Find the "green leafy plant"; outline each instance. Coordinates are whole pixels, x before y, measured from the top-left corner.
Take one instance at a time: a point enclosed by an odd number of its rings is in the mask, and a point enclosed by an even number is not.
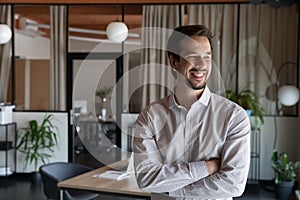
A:
[[[254,116],[254,118],[253,125],[255,129],[258,129],[260,124],[262,124],[264,123],[263,114],[265,111],[259,101],[259,99],[255,93],[247,87],[245,88],[239,92],[236,92],[232,90],[227,90],[226,93],[226,98],[238,104],[246,110],[251,110],[252,116]]]
[[[274,150],[272,156],[272,167],[275,173],[275,182],[276,184],[281,182],[284,181],[294,181],[296,177],[296,173],[299,168],[300,170],[300,161],[293,162],[289,160],[287,153],[278,153],[277,150]]]
[[[29,128],[22,128],[18,130],[17,139],[18,145],[17,143],[16,149],[25,154],[25,168],[30,164],[34,163],[35,171],[38,171],[38,164],[40,160],[44,164],[53,156],[54,148],[58,143],[57,138],[57,134],[58,128],[51,123],[54,118],[54,116],[50,114],[51,115],[45,115],[44,119],[40,125],[38,124],[37,120],[29,120]]]
[[[95,96],[99,96],[104,103],[106,100],[107,95],[111,93],[112,89],[112,87],[106,87],[106,86],[102,88],[98,90],[97,90],[95,94],[97,95]]]

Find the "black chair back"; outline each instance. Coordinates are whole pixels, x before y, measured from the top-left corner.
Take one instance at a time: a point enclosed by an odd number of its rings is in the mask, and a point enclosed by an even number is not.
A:
[[[60,192],[58,187],[57,186],[58,182],[68,179],[81,174],[84,173],[91,171],[91,168],[85,166],[78,163],[56,162],[55,163],[51,163],[43,165],[39,168],[41,175],[43,186],[44,193],[48,199],[60,200]],[[64,196],[71,196],[68,194],[64,194]]]

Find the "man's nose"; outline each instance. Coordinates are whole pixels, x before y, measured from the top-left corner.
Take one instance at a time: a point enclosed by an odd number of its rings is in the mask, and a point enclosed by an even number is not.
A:
[[[201,68],[204,64],[204,61],[202,57],[197,57],[195,64],[195,66],[200,66]]]

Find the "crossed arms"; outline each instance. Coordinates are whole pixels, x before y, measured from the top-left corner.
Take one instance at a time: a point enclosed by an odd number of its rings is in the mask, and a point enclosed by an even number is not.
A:
[[[140,187],[146,191],[160,193],[169,192],[170,196],[178,197],[217,198],[223,198],[239,196],[243,193],[247,178],[250,159],[250,125],[247,117],[242,114],[240,118],[235,118],[228,130],[226,138],[218,143],[212,153],[213,157],[200,159],[193,161],[185,161],[179,157],[179,159],[173,162],[167,162],[162,158],[161,151],[157,145],[156,137],[151,134],[151,127],[147,124],[137,122],[136,131],[136,136],[134,139],[134,164],[137,181]]]

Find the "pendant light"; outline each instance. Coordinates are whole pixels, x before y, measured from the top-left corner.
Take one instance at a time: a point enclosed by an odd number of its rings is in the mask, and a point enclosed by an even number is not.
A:
[[[119,22],[117,19],[117,21],[109,23],[109,24],[106,29],[106,33],[109,40],[116,42],[120,42],[118,43],[125,41],[128,35],[128,29],[127,25],[123,22]],[[124,7],[122,4],[122,18],[124,15]]]
[[[118,21],[116,22],[112,22],[107,26],[106,31],[107,36],[109,39],[110,40],[116,42],[122,42],[127,39],[128,33],[128,29],[126,24],[122,22],[118,22]]]
[[[9,26],[5,24],[0,24],[0,44],[4,44],[8,42],[11,38],[12,34],[11,30]]]

